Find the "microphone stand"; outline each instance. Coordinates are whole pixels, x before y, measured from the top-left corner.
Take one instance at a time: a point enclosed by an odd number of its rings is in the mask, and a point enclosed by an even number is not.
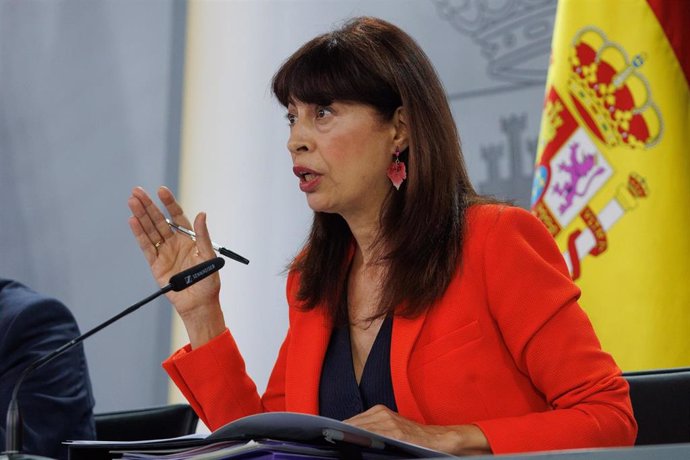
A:
[[[185,270],[171,277],[168,284],[156,292],[129,307],[123,311],[81,335],[66,343],[57,349],[37,359],[24,369],[13,388],[6,418],[6,450],[0,454],[0,460],[47,459],[44,457],[21,454],[22,438],[22,421],[18,401],[18,393],[23,381],[31,372],[42,367],[94,334],[125,316],[131,313],[160,296],[172,290],[176,292],[183,290],[216,272],[224,266],[224,259],[216,257]]]
[[[140,308],[142,306],[173,289],[173,284],[168,284],[153,294],[138,302],[104,322],[81,335],[66,343],[57,349],[39,358],[26,367],[15,384],[11,397],[6,418],[6,451],[2,453],[7,455],[9,460],[46,458],[47,457],[28,456],[20,453],[22,442],[22,420],[19,408],[18,399],[18,393],[22,383],[27,376],[34,371],[42,367],[94,334],[116,321]],[[1,456],[0,460],[4,460]]]

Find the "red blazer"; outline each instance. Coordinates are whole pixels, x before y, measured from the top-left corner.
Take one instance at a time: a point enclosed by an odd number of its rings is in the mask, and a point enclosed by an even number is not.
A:
[[[630,403],[628,386],[612,358],[602,351],[588,318],[577,303],[580,292],[571,280],[561,254],[547,230],[534,216],[518,208],[484,205],[469,209],[462,264],[443,297],[426,313],[414,319],[394,317],[390,361],[395,398],[400,415],[420,423],[438,425],[476,424],[484,433],[494,453],[604,446],[633,445],[637,429]],[[297,309],[298,274],[288,275],[289,329],[263,397],[259,395],[252,380],[246,374],[243,360],[229,331],[193,351],[187,345],[162,364],[202,419],[212,430],[244,415],[265,411],[290,411],[318,414],[318,388],[322,364],[332,328],[320,309],[305,312]]]

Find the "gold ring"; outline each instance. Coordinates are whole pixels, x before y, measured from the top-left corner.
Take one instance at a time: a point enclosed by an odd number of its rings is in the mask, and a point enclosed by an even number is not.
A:
[[[163,242],[163,240],[161,240],[154,244],[155,249],[158,249],[161,245]]]

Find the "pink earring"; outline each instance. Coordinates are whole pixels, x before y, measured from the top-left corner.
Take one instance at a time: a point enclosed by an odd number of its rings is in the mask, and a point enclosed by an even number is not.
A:
[[[404,163],[399,160],[400,150],[397,145],[393,157],[394,157],[393,161],[389,166],[387,170],[387,176],[391,181],[394,187],[398,190],[403,182],[406,178],[406,168]]]

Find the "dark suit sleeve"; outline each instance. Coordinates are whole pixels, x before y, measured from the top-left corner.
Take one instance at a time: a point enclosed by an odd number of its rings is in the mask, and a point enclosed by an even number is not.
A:
[[[82,346],[78,346],[30,374],[23,383],[19,392],[19,402],[24,425],[23,452],[59,458],[66,458],[66,450],[61,442],[70,439],[95,439],[95,430],[92,411],[94,403],[86,362]],[[61,302],[38,295],[30,290],[18,290],[11,296],[3,295],[1,310],[4,317],[1,323],[4,330],[0,331],[0,347],[3,357],[3,377],[0,381],[0,413],[5,414],[13,386],[22,370],[34,360],[59,347],[80,334],[73,316]],[[0,444],[4,450],[5,418],[1,422],[3,434]]]

